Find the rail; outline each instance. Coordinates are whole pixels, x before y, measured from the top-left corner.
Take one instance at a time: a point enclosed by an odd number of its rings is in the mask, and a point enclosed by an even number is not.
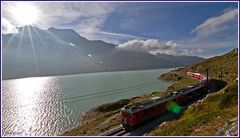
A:
[[[118,126],[108,131],[101,134],[99,135],[102,136],[121,136],[127,133],[123,128],[121,125]]]

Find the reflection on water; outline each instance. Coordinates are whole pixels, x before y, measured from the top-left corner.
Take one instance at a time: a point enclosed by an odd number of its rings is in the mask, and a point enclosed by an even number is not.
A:
[[[58,135],[71,128],[79,124],[80,117],[84,112],[97,105],[114,101],[121,98],[128,98],[164,88],[170,85],[169,83],[157,80],[157,77],[161,74],[169,71],[169,69],[163,69],[161,70],[131,71],[100,73],[50,77],[24,78],[25,79],[6,80],[2,82],[2,119],[3,135],[21,135],[25,136],[46,135],[44,136]],[[140,84],[148,83],[154,81],[158,82],[151,85],[144,85],[144,87],[131,87]],[[122,89],[122,88],[130,87],[126,89]],[[102,94],[95,94],[97,93],[104,93]]]
[[[43,89],[47,87],[48,80],[50,80],[51,79],[47,77],[43,77],[41,78],[35,78],[31,79],[31,78],[22,79],[18,79],[14,81],[13,80],[13,85],[15,93],[16,94],[18,98],[14,101],[17,106],[23,106],[30,105],[34,108],[35,107],[39,107],[39,104],[34,102],[37,101],[41,101],[41,96]]]
[[[51,78],[45,77],[41,77],[43,78],[32,78],[20,79],[12,80],[10,85],[8,89],[9,89],[7,95],[3,95],[3,118],[3,124],[7,123],[11,128],[12,126],[10,125],[14,125],[14,130],[11,130],[7,131],[7,134],[20,135],[32,135],[30,132],[34,129],[33,127],[37,125],[38,120],[37,120],[39,115],[43,113],[39,112],[40,111],[41,111],[43,107],[40,103],[44,101],[43,93],[42,93],[47,86],[50,79]],[[10,121],[15,121],[10,124],[9,123],[4,121]],[[4,93],[5,89],[5,87],[3,87],[3,94],[7,93]],[[9,98],[5,98],[8,94]],[[6,129],[8,130],[8,126]],[[7,116],[4,115],[7,114]]]

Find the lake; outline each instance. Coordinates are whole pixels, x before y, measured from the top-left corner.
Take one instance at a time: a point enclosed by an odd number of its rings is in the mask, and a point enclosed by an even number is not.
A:
[[[172,69],[156,69],[152,70],[130,71],[107,72],[71,75],[60,76],[40,77],[24,78],[20,79],[2,80],[2,132],[5,136],[9,135],[36,136],[52,136],[61,134],[67,130],[79,125],[82,114],[88,110],[98,105],[119,100],[120,99],[128,98],[149,93],[153,91],[157,91],[162,90],[171,85],[171,83],[156,79],[162,74],[170,71]]]

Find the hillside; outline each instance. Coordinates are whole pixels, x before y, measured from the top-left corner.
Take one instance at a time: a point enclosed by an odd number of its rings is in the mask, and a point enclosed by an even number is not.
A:
[[[184,68],[178,69],[172,72],[166,73],[168,74],[164,74],[159,78],[166,80],[175,82],[164,91],[158,91],[152,92],[146,95],[134,97],[133,98],[120,100],[113,103],[104,104],[92,109],[86,113],[82,120],[80,126],[64,133],[65,136],[98,135],[105,131],[115,127],[120,124],[120,110],[124,105],[128,105],[148,99],[155,96],[163,96],[167,93],[198,83],[198,81],[186,77],[173,74],[173,72],[184,73],[184,72],[192,69],[192,72],[196,64],[200,67],[197,69],[204,71],[203,67],[208,66],[215,70],[219,69],[215,66],[220,64],[218,63],[225,62],[222,64],[222,70],[230,72],[226,73],[234,78],[230,78],[229,76],[223,75],[222,80],[224,81],[219,80],[219,76],[214,73],[210,72],[210,76],[217,87],[210,93],[206,97],[199,100],[191,105],[179,116],[173,120],[167,121],[155,127],[155,129],[151,131],[143,131],[140,135],[144,134],[148,136],[192,136],[231,135],[236,135],[237,126],[238,120],[237,115],[238,117],[238,92],[237,71],[237,67],[238,63],[237,60],[238,54],[236,50],[234,50],[224,55],[215,57],[214,57],[195,64],[190,65]],[[230,64],[231,62],[232,66],[225,66]]]
[[[170,121],[165,122],[158,127],[147,135],[152,136],[161,136],[166,135],[170,136],[189,135],[205,136],[226,135],[236,135],[238,128],[237,129],[238,119],[238,63],[238,49],[234,49],[234,50],[221,56],[217,56],[203,61],[198,63],[192,64],[183,68],[176,70],[176,72],[183,73],[187,71],[191,70],[195,72],[199,72],[204,73],[207,66],[209,69],[209,74],[210,78],[216,81],[222,81],[222,88],[216,92],[208,94],[203,100],[199,100],[198,102],[193,104],[177,119]],[[173,78],[169,78],[171,72],[162,76],[162,78],[173,80]]]
[[[206,74],[206,68],[209,68],[209,74],[212,79],[219,79],[224,81],[230,84],[236,82],[236,80],[238,76],[238,49],[233,49],[233,50],[221,56],[218,56],[207,59],[202,61],[202,62],[191,64],[182,69],[177,70],[182,73],[188,71],[192,71]]]
[[[24,77],[44,76],[63,75],[80,73],[103,72],[110,71],[133,70],[163,68],[182,66],[202,60],[202,58],[194,56],[155,55],[145,52],[136,52],[125,50],[116,50],[115,45],[99,40],[89,40],[81,36],[75,31],[71,29],[57,29],[52,27],[46,30],[41,29],[33,26],[18,27],[18,33],[14,34],[2,34],[2,53],[3,61],[2,65],[3,73],[3,79],[19,78]]]

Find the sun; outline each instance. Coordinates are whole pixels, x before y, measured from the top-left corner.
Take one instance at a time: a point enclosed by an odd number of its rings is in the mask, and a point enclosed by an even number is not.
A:
[[[11,13],[13,18],[16,22],[18,24],[21,26],[27,25],[31,25],[37,23],[39,19],[40,12],[38,7],[32,4],[24,3],[26,4],[18,4],[14,6],[11,10]]]

